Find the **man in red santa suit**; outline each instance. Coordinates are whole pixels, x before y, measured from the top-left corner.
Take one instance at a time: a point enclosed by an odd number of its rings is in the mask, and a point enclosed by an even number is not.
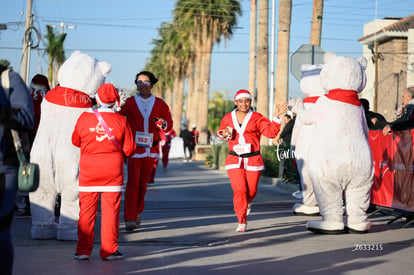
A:
[[[192,138],[190,148],[192,152],[192,158],[195,158],[195,148],[198,143],[199,137],[199,131],[197,131],[197,126],[194,124],[193,123],[191,132]]]
[[[147,183],[153,169],[154,160],[159,158],[159,148],[160,136],[172,129],[173,123],[170,110],[167,104],[161,99],[151,94],[151,90],[153,86],[158,80],[153,73],[146,71],[142,71],[137,74],[135,80],[137,87],[138,93],[132,97],[128,98],[125,104],[121,109],[120,114],[124,115],[129,123],[135,139],[137,146],[135,154],[128,159],[128,178],[125,196],[125,202],[124,219],[126,223],[125,228],[129,231],[133,230],[139,227],[141,222],[140,214],[144,211],[144,199],[147,188]]]
[[[169,157],[169,153],[171,146],[171,142],[174,137],[176,137],[176,133],[173,128],[171,130],[163,135],[161,135],[161,139],[160,142],[159,142],[162,154],[162,162],[164,170],[166,170],[168,163]],[[155,182],[155,178],[156,170],[158,165],[159,159],[154,159],[153,169],[147,184],[152,184]]]
[[[172,139],[176,137],[177,135],[173,128],[170,131],[165,134],[165,138],[166,138],[164,145],[162,147],[162,158],[163,168],[166,169],[168,165],[169,159],[169,154],[171,147]]]
[[[281,104],[275,104],[274,118],[271,121],[259,113],[252,110],[251,106],[252,96],[247,90],[239,90],[235,96],[235,109],[231,112],[226,114],[221,121],[217,134],[219,138],[228,140],[229,146],[229,153],[225,161],[225,168],[227,171],[233,191],[233,198],[234,208],[238,221],[237,232],[245,232],[247,229],[247,216],[250,211],[250,206],[257,193],[257,188],[261,173],[264,168],[263,158],[260,154],[260,139],[261,135],[270,138],[275,138],[280,130],[280,121],[279,116],[286,112],[287,108],[287,103]]]
[[[81,149],[80,160],[79,185],[79,201],[80,209],[78,225],[78,239],[75,257],[76,260],[88,260],[92,251],[94,240],[94,227],[97,215],[98,201],[101,194],[101,244],[100,255],[103,260],[113,260],[123,257],[122,253],[118,251],[119,223],[121,195],[123,189],[124,169],[124,158],[133,155],[136,147],[131,130],[125,118],[115,112],[119,109],[120,98],[118,92],[112,84],[102,84],[99,89],[96,97],[99,108],[95,110],[86,111],[79,117],[72,135],[72,143]]]

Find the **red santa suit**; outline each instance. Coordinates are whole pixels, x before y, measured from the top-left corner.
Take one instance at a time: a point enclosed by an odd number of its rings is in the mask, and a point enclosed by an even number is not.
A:
[[[176,137],[176,133],[173,129],[169,132],[165,134],[166,138],[165,143],[162,147],[162,159],[163,167],[166,168],[167,168],[169,159],[169,153],[171,146],[172,139]]]
[[[124,221],[136,221],[139,214],[143,212],[144,206],[144,198],[147,188],[147,184],[153,168],[154,160],[159,158],[160,129],[156,122],[158,118],[165,119],[165,124],[163,130],[166,132],[171,131],[173,123],[168,105],[161,99],[152,95],[145,99],[137,94],[135,96],[128,98],[126,102],[119,113],[125,116],[132,130],[137,146],[134,155],[128,159],[128,180],[125,195]]]
[[[168,163],[168,159],[169,153],[171,146],[171,141],[176,135],[176,133],[172,128],[171,131],[161,136],[161,140],[159,143],[160,149],[161,147],[162,157],[162,161],[164,169],[167,167]],[[154,183],[155,179],[156,170],[158,165],[159,159],[154,159],[153,169],[149,179],[148,182],[150,184]]]
[[[100,108],[98,110],[110,130],[122,149],[122,153],[113,143],[96,117],[92,110],[85,112],[79,117],[72,135],[72,143],[81,149],[80,160],[79,183],[79,199],[80,209],[78,225],[78,243],[76,251],[77,255],[90,255],[92,251],[94,239],[94,227],[96,219],[99,197],[101,194],[101,211],[102,215],[101,226],[101,244],[100,257],[106,258],[118,250],[119,223],[121,194],[123,190],[123,183],[124,175],[123,171],[124,163],[124,156],[131,156],[136,148],[133,136],[130,128],[125,118],[108,108]]]
[[[231,112],[226,114],[221,121],[217,136],[222,139],[226,138],[220,134],[226,127],[230,127],[234,130],[232,137],[228,139],[229,147],[229,153],[225,161],[225,168],[227,171],[233,191],[233,197],[234,209],[240,225],[246,223],[246,214],[248,206],[256,196],[258,183],[261,175],[261,170],[264,170],[264,165],[262,157],[260,154],[260,138],[262,134],[269,138],[275,138],[280,130],[280,122],[279,118],[274,118],[272,122],[259,113],[250,110],[240,126],[237,120],[235,109]]]

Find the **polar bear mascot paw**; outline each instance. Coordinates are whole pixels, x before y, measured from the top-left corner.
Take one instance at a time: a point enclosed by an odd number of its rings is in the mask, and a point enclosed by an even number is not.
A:
[[[341,234],[345,233],[344,223],[342,222],[324,221],[312,220],[307,222],[306,226],[309,231],[319,234]]]
[[[32,225],[31,234],[33,239],[77,240],[77,226],[79,215],[79,201],[78,182],[80,149],[72,145],[71,138],[76,121],[81,114],[92,107],[92,99],[96,94],[98,88],[105,80],[111,69],[110,63],[100,61],[76,50],[61,66],[58,73],[58,79],[59,85],[48,92],[42,102],[40,124],[31,151],[31,162],[39,164],[40,178],[39,188],[34,192],[30,194]],[[60,215],[57,219],[54,214],[56,198],[60,194],[61,198]]]

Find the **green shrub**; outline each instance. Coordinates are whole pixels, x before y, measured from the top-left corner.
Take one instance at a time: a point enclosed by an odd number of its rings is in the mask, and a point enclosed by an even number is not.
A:
[[[279,177],[279,170],[280,162],[283,161],[284,168],[283,171],[282,179],[289,182],[294,183],[299,183],[299,177],[297,167],[293,165],[294,161],[293,155],[290,150],[290,145],[286,144],[282,144],[280,145],[265,145],[261,146],[261,153],[264,161],[265,169],[262,173],[264,176],[271,177]]]
[[[206,165],[210,167],[214,167],[214,168],[218,169],[225,166],[225,161],[228,151],[228,143],[217,143],[212,146],[212,153],[208,154],[206,158]]]

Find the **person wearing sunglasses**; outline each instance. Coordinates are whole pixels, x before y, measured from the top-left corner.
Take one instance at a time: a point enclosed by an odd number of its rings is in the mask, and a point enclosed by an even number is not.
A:
[[[154,161],[159,158],[159,143],[164,135],[172,129],[173,123],[169,106],[161,99],[152,95],[151,90],[158,80],[151,71],[141,71],[136,75],[135,80],[138,92],[132,97],[128,98],[126,102],[121,109],[120,114],[125,116],[130,126],[134,136],[137,147],[134,154],[128,160],[128,177],[125,195],[124,213],[125,229],[129,231],[139,228],[141,221],[141,214],[144,209],[144,199],[147,188],[147,184],[153,169]]]

